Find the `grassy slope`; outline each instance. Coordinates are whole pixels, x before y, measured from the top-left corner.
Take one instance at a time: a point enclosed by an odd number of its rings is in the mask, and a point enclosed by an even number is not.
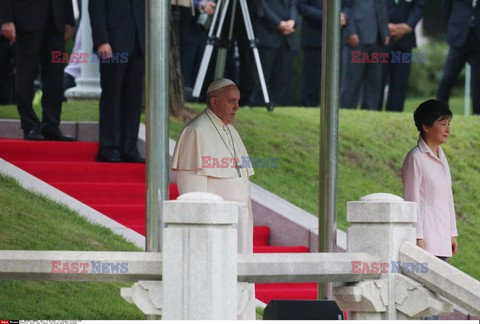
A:
[[[134,245],[127,242],[107,229],[90,223],[65,207],[54,203],[45,198],[31,193],[20,188],[14,180],[0,175],[0,250],[56,250],[109,251],[139,251]],[[0,281],[0,318],[39,319],[144,319],[143,315],[134,305],[130,305],[120,297],[120,287],[130,287],[132,283],[53,282],[23,281]]]

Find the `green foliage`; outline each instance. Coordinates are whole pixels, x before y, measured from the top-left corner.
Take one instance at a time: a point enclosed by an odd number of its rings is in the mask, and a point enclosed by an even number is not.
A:
[[[256,307],[256,320],[263,320],[264,312],[264,308],[262,307]]]
[[[64,102],[62,107],[61,121],[98,121],[98,110],[99,106],[98,101],[94,100],[89,101],[84,101]],[[0,118],[5,119],[19,119],[17,108],[15,105],[6,105],[4,106],[0,106]],[[39,101],[34,104],[34,110],[38,116],[42,116],[42,111],[40,101]]]
[[[448,51],[448,46],[445,42],[431,41],[419,48],[413,50],[414,54],[423,53],[427,55],[427,62],[415,62],[411,64],[410,75],[408,85],[408,97],[435,97],[442,75]],[[463,95],[464,90],[465,76],[464,71],[462,71],[457,81],[456,85],[452,91],[452,95],[458,96]]]

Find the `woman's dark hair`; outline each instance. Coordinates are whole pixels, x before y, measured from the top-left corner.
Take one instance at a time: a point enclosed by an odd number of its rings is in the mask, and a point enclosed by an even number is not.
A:
[[[422,137],[424,137],[423,125],[431,127],[436,120],[450,120],[453,116],[448,104],[434,99],[430,99],[420,104],[414,113],[414,119],[416,127]]]

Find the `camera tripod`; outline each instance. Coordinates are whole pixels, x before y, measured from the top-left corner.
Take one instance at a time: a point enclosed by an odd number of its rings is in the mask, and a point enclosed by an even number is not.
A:
[[[232,0],[233,4],[231,10],[231,15],[230,24],[228,32],[228,41],[221,42],[222,31],[229,6],[231,0],[218,0],[214,15],[209,30],[207,44],[205,48],[199,70],[192,93],[193,97],[199,97],[212,56],[214,48],[218,48],[217,59],[215,70],[214,79],[223,77],[225,68],[228,44],[231,43],[234,25],[237,0]],[[261,63],[258,49],[256,45],[255,38],[246,0],[238,0],[240,3],[243,20],[250,46],[254,56],[256,68],[260,82],[264,100],[267,110],[273,111],[274,107],[270,100]]]

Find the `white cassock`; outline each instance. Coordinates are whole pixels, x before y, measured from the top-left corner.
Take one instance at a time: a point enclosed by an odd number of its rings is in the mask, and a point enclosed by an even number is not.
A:
[[[236,201],[239,205],[239,229],[238,233],[239,245],[239,252],[253,253],[253,220],[250,196],[249,177],[254,174],[246,149],[238,133],[232,125],[226,125],[208,108],[185,126],[176,144],[171,164],[172,169],[177,171],[177,184],[180,195],[190,192],[209,192],[220,196],[227,201]],[[236,164],[242,166],[236,169]]]

